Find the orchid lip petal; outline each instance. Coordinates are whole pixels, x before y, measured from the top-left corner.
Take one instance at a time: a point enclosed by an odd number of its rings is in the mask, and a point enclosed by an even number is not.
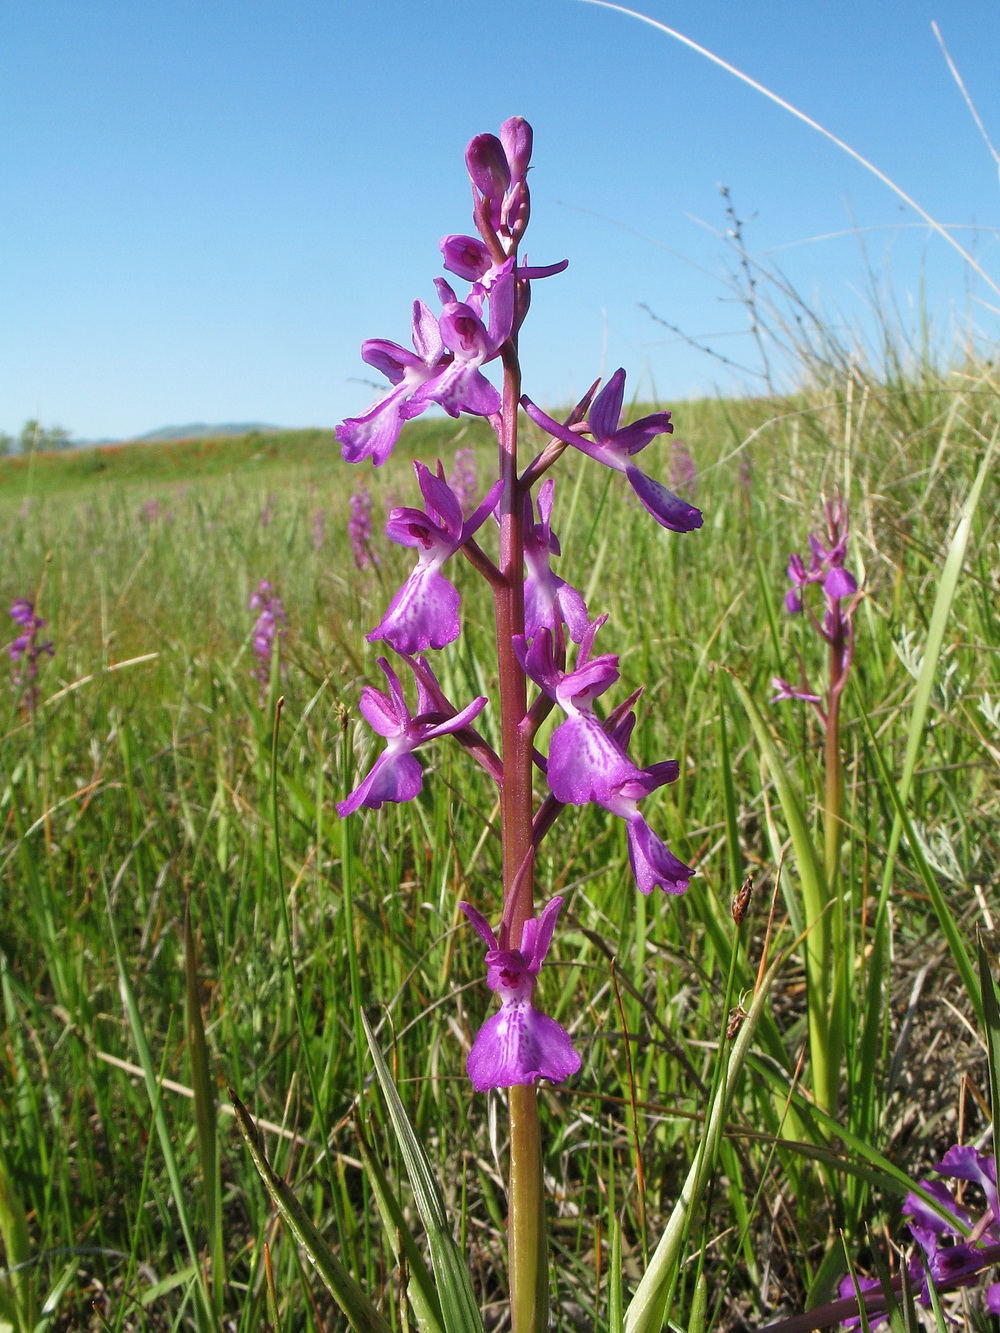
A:
[[[702,513],[695,506],[675,495],[660,483],[651,478],[632,465],[625,468],[627,478],[642,504],[662,526],[678,532],[686,532],[701,528],[703,521]]]

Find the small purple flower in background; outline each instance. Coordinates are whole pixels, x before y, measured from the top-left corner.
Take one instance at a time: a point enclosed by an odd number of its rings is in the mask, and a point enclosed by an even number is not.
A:
[[[532,997],[539,973],[550,946],[562,898],[552,898],[538,919],[530,918],[524,924],[519,949],[500,949],[491,926],[477,910],[464,901],[458,904],[487,947],[487,986],[499,994],[502,1008],[480,1028],[467,1061],[467,1073],[477,1091],[534,1083],[541,1077],[558,1084],[581,1069],[581,1060],[563,1026],[533,1007]]]
[[[785,608],[790,615],[805,611],[818,635],[830,646],[831,667],[826,701],[810,685],[800,660],[800,683],[795,687],[782,677],[773,677],[773,684],[776,690],[771,702],[794,699],[812,703],[825,726],[845,687],[853,655],[853,614],[859,601],[858,585],[854,575],[844,567],[849,528],[846,508],[839,499],[825,505],[828,546],[814,534],[808,534],[811,556],[808,569],[798,552],[790,556],[787,572],[791,585],[785,596]],[[823,596],[823,620],[819,619],[809,602],[808,589],[820,584]]]
[[[530,493],[525,498],[524,551],[525,568],[524,599],[525,639],[532,639],[544,626],[554,631],[560,622],[566,623],[573,642],[580,643],[589,628],[589,618],[583,598],[577,590],[553,573],[550,566],[550,555],[560,555],[559,542],[550,525],[555,480],[549,478],[541,484],[538,497],[539,523],[535,523]]]
[[[984,1269],[996,1265],[995,1248],[1000,1246],[1000,1206],[998,1202],[995,1160],[970,1146],[953,1146],[933,1169],[944,1178],[973,1183],[982,1190],[986,1207],[978,1218],[956,1199],[955,1191],[940,1180],[922,1179],[919,1184],[941,1207],[937,1209],[911,1190],[904,1200],[902,1213],[909,1217],[909,1230],[920,1249],[911,1255],[908,1266],[909,1277],[923,1306],[931,1307],[930,1283],[938,1292],[973,1285]],[[986,1307],[991,1314],[1000,1314],[1000,1282],[993,1282],[986,1291]],[[879,1303],[868,1307],[871,1326],[887,1317]],[[840,1283],[840,1294],[844,1299],[855,1295],[853,1282],[848,1274]],[[880,1285],[876,1280],[859,1279],[862,1293]],[[847,1320],[846,1327],[858,1328],[859,1319]],[[951,1221],[942,1212],[951,1214]],[[993,1255],[982,1251],[993,1250]]]
[[[29,515],[31,506],[29,498],[25,498],[22,502],[20,509],[20,515],[22,519],[27,518]]]
[[[697,478],[697,468],[690,453],[684,444],[678,441],[673,441],[671,451],[671,485],[674,491],[690,499],[694,497]]]
[[[273,493],[269,493],[265,502],[260,511],[259,521],[261,528],[266,529],[270,522],[277,496]]]
[[[687,532],[701,527],[703,519],[700,511],[639,470],[629,461],[659,434],[673,432],[669,412],[654,413],[625,426],[620,426],[626,373],[620,368],[593,401],[587,422],[574,429],[556,421],[543,412],[525,395],[521,400],[522,406],[534,422],[562,442],[572,445],[597,461],[618,471],[623,472],[642,504],[662,526],[678,532]],[[580,432],[586,429],[593,438],[588,440]]]
[[[386,677],[389,695],[369,685],[362,691],[360,710],[373,729],[387,740],[386,747],[362,782],[336,809],[342,819],[364,806],[378,810],[384,802],[402,803],[414,799],[422,787],[422,768],[411,752],[429,740],[465,729],[487,704],[486,696],[479,696],[463,710],[457,712],[445,698],[427,662],[422,658],[416,659],[416,665],[407,659],[415,678],[418,698],[416,715],[410,714],[398,677],[385,658],[379,658],[378,663]]]
[[[155,499],[149,499],[140,507],[140,518],[147,524],[153,524],[160,517],[161,511],[161,504],[159,500]]]
[[[325,513],[321,509],[314,512],[311,525],[311,537],[313,548],[317,551],[321,550],[325,542]]]
[[[739,476],[740,482],[748,498],[751,491],[754,467],[753,459],[748,450],[744,449],[740,458]]]
[[[14,667],[13,678],[15,685],[24,688],[23,704],[31,712],[37,706],[38,692],[36,681],[38,672],[38,659],[43,653],[54,656],[54,647],[50,640],[39,642],[38,633],[47,622],[35,614],[34,604],[26,599],[16,599],[9,609],[10,616],[20,628],[21,632],[10,645],[9,652]]]
[[[287,632],[287,618],[281,599],[275,595],[273,585],[267,580],[261,580],[256,591],[250,596],[249,607],[259,613],[253,629],[252,649],[256,659],[253,675],[259,685],[259,700],[262,705],[266,697],[271,677],[273,658]]]
[[[418,549],[418,563],[391,602],[380,623],[367,636],[368,642],[384,639],[401,655],[441,648],[458,638],[460,599],[457,589],[440,573],[441,565],[469,540],[495,508],[503,484],[498,480],[470,518],[464,520],[460,504],[444,478],[443,467],[439,460],[437,476],[419,461],[414,466],[428,512],[402,507],[393,510],[386,526],[387,535],[395,542]]]
[[[350,517],[348,523],[348,530],[351,542],[353,559],[356,568],[362,570],[379,563],[379,559],[371,544],[371,521],[372,497],[362,482],[350,498]]]
[[[456,450],[451,474],[448,479],[448,483],[459,502],[464,515],[468,516],[475,507],[478,490],[478,479],[474,451],[467,447]]]

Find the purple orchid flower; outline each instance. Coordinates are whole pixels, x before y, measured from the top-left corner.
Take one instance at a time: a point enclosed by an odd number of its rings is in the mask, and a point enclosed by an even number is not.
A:
[[[669,411],[654,413],[623,427],[619,426],[624,396],[625,370],[618,369],[592,404],[587,425],[572,429],[556,421],[543,412],[525,395],[521,400],[522,406],[534,422],[556,438],[577,448],[597,461],[625,474],[641,503],[662,526],[677,532],[690,531],[702,527],[702,512],[641,471],[629,461],[659,434],[673,432]],[[586,428],[593,437],[590,441],[578,432]]]
[[[466,150],[466,164],[474,189],[474,218],[480,233],[497,241],[502,237],[507,242],[510,253],[516,248],[528,224],[530,205],[526,176],[531,154],[533,137],[530,125],[522,117],[512,117],[502,124],[499,137],[489,133],[477,135],[469,143]]]
[[[479,368],[495,357],[510,334],[513,323],[514,278],[512,261],[490,286],[489,327],[482,323],[482,296],[461,304],[446,283],[437,284],[445,305],[438,319],[422,301],[414,301],[412,325],[413,353],[389,340],[369,339],[362,344],[362,359],[383,373],[395,387],[358,417],[347,419],[336,429],[343,456],[350,463],[371,457],[377,467],[390,456],[403,424],[421,414],[432,403],[437,403],[455,418],[462,412],[486,417],[500,411],[500,395]]]
[[[271,677],[273,655],[276,643],[279,648],[287,634],[287,617],[281,598],[277,596],[271,581],[264,579],[249,599],[249,608],[260,612],[253,629],[252,649],[257,662],[252,673],[259,686],[259,701],[262,705],[266,699]]]
[[[676,761],[665,761],[640,770],[625,752],[636,720],[633,712],[627,710],[622,718],[603,723],[594,710],[594,701],[618,679],[618,657],[608,654],[591,657],[594,637],[607,618],[603,616],[590,625],[581,643],[574,672],[564,672],[556,664],[553,636],[547,627],[528,645],[524,636],[515,637],[515,648],[524,670],[567,713],[567,719],[552,733],[546,767],[548,782],[555,800],[579,806],[593,801],[626,822],[630,864],[638,887],[645,895],[657,887],[670,894],[685,892],[693,873],[654,833],[638,809],[638,802],[657,788],[677,779],[680,770]]]
[[[437,319],[423,301],[417,300],[413,304],[412,327],[413,353],[390,340],[368,339],[362,345],[362,359],[386,376],[395,387],[358,417],[346,419],[336,430],[345,460],[354,463],[371,456],[376,467],[382,465],[391,453],[404,422],[420,414],[428,404],[426,400],[415,405],[411,400],[418,389],[443,372],[448,360]]]
[[[832,663],[826,700],[812,688],[800,662],[800,685],[795,687],[782,677],[773,677],[776,692],[771,702],[795,699],[813,704],[825,728],[831,711],[836,712],[840,695],[844,690],[853,656],[853,615],[859,600],[858,585],[854,575],[844,568],[848,535],[847,511],[840,500],[824,506],[829,543],[826,547],[815,534],[810,534],[811,561],[808,569],[798,552],[790,556],[787,571],[791,586],[785,596],[785,608],[791,614],[806,612],[815,631],[829,646]],[[822,622],[807,603],[806,591],[814,583],[822,586],[824,612]]]
[[[998,1200],[995,1161],[970,1146],[952,1146],[934,1169],[947,1178],[972,1182],[982,1189],[988,1209],[975,1224],[972,1215],[958,1203],[952,1190],[941,1181],[920,1180],[921,1187],[929,1192],[970,1234],[966,1235],[919,1196],[910,1191],[904,1201],[903,1212],[911,1217],[910,1229],[923,1254],[923,1265],[917,1255],[911,1262],[911,1276],[922,1283],[921,1302],[930,1306],[929,1281],[939,1287],[972,1285],[985,1264],[979,1246],[1000,1244],[1000,1206]],[[988,1287],[986,1303],[991,1313],[1000,1313],[1000,1281]]]
[[[525,636],[514,637],[515,650],[524,671],[566,712],[566,720],[553,733],[549,745],[547,769],[548,784],[558,802],[577,805],[610,800],[620,784],[639,778],[640,772],[609,733],[594,710],[594,701],[615,683],[619,677],[617,656],[609,653],[591,657],[596,633],[607,620],[605,615],[587,627],[578,651],[576,669],[567,673],[556,662],[555,641],[550,630],[543,628],[529,645]]]
[[[362,571],[371,565],[376,566],[380,563],[377,553],[373,550],[371,542],[371,521],[372,497],[363,482],[350,497],[350,515],[348,523],[348,529],[355,567]]]
[[[621,782],[601,804],[612,813],[625,820],[630,864],[639,891],[648,896],[656,887],[670,894],[679,894],[686,891],[693,873],[692,869],[679,859],[654,832],[638,810],[637,802],[660,787],[678,780],[680,767],[676,760],[660,761],[639,771],[639,777]],[[635,713],[630,710],[610,734],[626,753],[635,721]]]
[[[809,534],[808,539],[812,556],[808,571],[799,553],[793,553],[790,558],[787,573],[792,586],[786,594],[785,603],[788,613],[795,614],[803,610],[803,594],[808,584],[821,583],[828,602],[838,603],[842,598],[854,596],[858,590],[857,579],[844,567],[848,534],[847,515],[840,501],[826,506],[827,522],[831,545],[827,548],[815,534]]]
[[[589,618],[583,598],[579,592],[551,570],[549,556],[560,554],[560,544],[550,525],[555,480],[549,477],[540,488],[538,498],[539,523],[535,523],[530,494],[525,497],[524,558],[526,569],[524,594],[525,639],[533,639],[544,626],[554,631],[560,622],[566,623],[573,642],[580,643],[589,628]]]
[[[506,266],[497,264],[486,244],[478,238],[465,235],[451,234],[442,238],[439,245],[446,270],[474,284],[474,289],[479,293],[489,293],[496,279]],[[517,265],[513,272],[517,280],[530,281],[556,275],[568,269],[569,260],[563,260],[549,265],[539,266]]]
[[[923,1306],[931,1307],[930,1283],[940,1291],[973,1285],[984,1268],[991,1267],[991,1256],[983,1251],[988,1247],[995,1255],[1000,1244],[1000,1222],[995,1161],[969,1146],[953,1146],[934,1169],[943,1177],[975,1183],[982,1189],[987,1209],[978,1219],[956,1200],[954,1191],[942,1180],[920,1180],[920,1187],[939,1205],[937,1209],[922,1196],[910,1191],[904,1201],[902,1213],[909,1217],[909,1229],[920,1250],[911,1255],[908,1266],[910,1280]],[[986,1306],[991,1314],[1000,1314],[1000,1281],[987,1287]],[[887,1317],[881,1304],[868,1305],[869,1322],[873,1328]],[[849,1276],[840,1282],[841,1297],[854,1296],[854,1285]],[[861,1278],[858,1283],[863,1293],[877,1286],[879,1282]],[[856,1330],[861,1320],[851,1318],[844,1326]]]
[[[39,631],[48,623],[36,614],[33,601],[19,597],[10,605],[9,614],[21,630],[10,645],[9,653],[13,666],[13,678],[15,685],[25,687],[23,705],[32,712],[35,708],[38,700],[38,688],[36,682],[38,674],[38,658],[44,654],[54,657],[54,646],[51,640],[39,641]]]
[[[821,704],[821,697],[810,690],[807,682],[797,688],[793,686],[784,677],[774,676],[772,680],[772,685],[776,692],[770,700],[771,703],[790,700],[798,700],[815,704]]]
[[[531,1002],[539,973],[550,946],[562,898],[552,898],[538,919],[531,918],[524,923],[519,949],[500,949],[490,923],[466,901],[458,904],[487,947],[487,986],[498,993],[502,1002],[499,1012],[488,1019],[477,1035],[467,1061],[467,1073],[477,1091],[534,1083],[541,1077],[558,1084],[581,1069],[581,1060],[564,1028],[553,1019],[539,1012]]]
[[[336,807],[339,817],[344,818],[363,806],[378,810],[384,802],[406,802],[416,797],[422,787],[422,768],[411,752],[429,740],[462,730],[480,713],[487,703],[485,696],[479,696],[461,711],[444,712],[441,705],[447,702],[428,664],[421,658],[410,664],[416,683],[418,700],[416,715],[410,713],[397,675],[383,657],[377,661],[387,679],[389,695],[369,685],[362,691],[360,710],[373,729],[387,740],[386,747],[360,785]]]
[[[438,461],[436,476],[421,462],[413,464],[428,512],[406,507],[392,509],[385,529],[388,536],[401,545],[419,548],[417,565],[392,600],[380,623],[366,636],[370,642],[383,638],[403,656],[431,648],[439,649],[456,639],[460,631],[458,590],[440,573],[441,566],[476,532],[495,507],[503,485],[497,481],[468,520],[463,519],[462,505],[444,478],[443,465]]]

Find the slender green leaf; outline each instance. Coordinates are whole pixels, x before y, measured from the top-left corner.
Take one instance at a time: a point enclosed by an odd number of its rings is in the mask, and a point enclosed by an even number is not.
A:
[[[624,1333],[624,1303],[622,1265],[622,1230],[620,1218],[615,1213],[611,1221],[611,1236],[609,1264],[607,1302],[608,1314],[608,1333]]]
[[[986,1042],[990,1089],[990,1103],[992,1119],[992,1134],[994,1149],[994,1160],[1000,1163],[1000,1007],[990,959],[980,934],[977,942],[983,1023]]]
[[[295,1240],[306,1253],[330,1293],[337,1302],[357,1333],[391,1333],[390,1325],[327,1244],[290,1188],[274,1172],[267,1159],[262,1142],[250,1114],[240,1100],[231,1092],[237,1122],[256,1168],[274,1204]]]
[[[409,1273],[408,1296],[421,1329],[426,1333],[445,1333],[440,1303],[430,1274],[405,1219],[402,1209],[391,1187],[379,1161],[360,1124],[355,1122],[356,1139],[363,1165],[377,1203],[385,1234],[394,1255],[399,1260],[402,1252]]]
[[[365,1033],[377,1076],[403,1158],[418,1212],[425,1229],[443,1317],[447,1333],[480,1333],[483,1326],[465,1261],[454,1239],[446,1216],[443,1198],[431,1165],[411,1124],[366,1016],[361,1012]]]
[[[831,922],[826,919],[829,895],[827,880],[800,801],[771,732],[754,700],[740,679],[730,671],[730,679],[746,712],[776,788],[792,844],[805,912],[805,954],[809,985],[807,997],[813,1082],[818,1102],[829,1108],[836,1107],[841,1054],[845,1037],[831,1012],[833,996],[837,989],[833,980],[832,937]]]
[[[947,624],[962,571],[973,519],[1000,435],[995,432],[986,450],[978,472],[961,511],[942,571],[932,612],[907,733],[907,741],[902,773],[898,783],[897,811],[906,806],[922,743],[923,734]],[[900,839],[903,832],[902,816],[898,813],[891,832],[883,881],[883,894],[891,882]]]
[[[688,1323],[688,1333],[705,1333],[707,1313],[707,1283],[704,1273],[700,1273],[697,1280]]]
[[[119,975],[119,989],[141,1066],[159,1143],[174,1199],[176,1211],[190,1259],[196,1271],[196,1284],[202,1304],[198,1309],[207,1319],[210,1326],[218,1328],[217,1317],[209,1295],[200,1263],[200,1258],[193,1227],[187,1209],[186,1198],[161,1097],[161,1083],[154,1070],[152,1058],[135,995],[125,967],[118,936],[109,902],[107,913]]]
[[[34,1327],[34,1333],[45,1333],[54,1316],[58,1313],[59,1307],[67,1291],[77,1276],[79,1265],[79,1260],[75,1255],[66,1265],[56,1282],[48,1291],[40,1312],[40,1316]]]
[[[218,1145],[216,1096],[201,1010],[197,959],[191,917],[191,902],[189,894],[185,903],[184,926],[185,1008],[185,1027],[191,1076],[209,1245],[212,1263],[212,1292],[218,1316],[222,1316],[225,1285],[225,1255],[220,1204],[221,1170]]]
[[[754,997],[746,1018],[732,1046],[726,1080],[718,1089],[706,1113],[703,1141],[712,1146],[709,1151],[699,1153],[689,1171],[662,1235],[636,1291],[626,1310],[624,1323],[625,1333],[660,1333],[669,1289],[675,1279],[683,1240],[690,1216],[699,1204],[715,1160],[717,1146],[727,1119],[732,1098],[765,1004],[770,987],[785,959],[781,956],[772,963]]]

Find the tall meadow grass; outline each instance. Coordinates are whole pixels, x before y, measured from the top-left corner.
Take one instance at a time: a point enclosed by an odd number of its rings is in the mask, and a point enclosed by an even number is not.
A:
[[[444,1190],[445,1204],[490,1328],[503,1308],[503,1116],[467,1085],[463,1061],[487,1007],[479,947],[457,923],[460,898],[495,904],[501,857],[493,790],[465,754],[440,742],[422,755],[433,774],[417,801],[341,826],[333,807],[367,765],[371,743],[355,707],[377,655],[363,640],[405,572],[406,555],[385,546],[379,567],[355,571],[347,538],[348,492],[331,437],[318,434],[261,454],[260,444],[232,445],[231,468],[137,445],[122,476],[68,459],[30,471],[0,462],[3,597],[35,599],[56,653],[40,663],[40,704],[26,714],[14,683],[0,681],[0,992],[3,1004],[0,1164],[8,1323],[71,1328],[333,1329],[345,1324],[276,1215],[231,1120],[230,1087],[257,1120],[272,1167],[393,1329],[419,1316],[420,1295],[399,1303],[408,1268],[365,1160],[381,1168],[410,1227],[414,1210],[352,999],[360,1000]],[[771,958],[790,948],[760,1020],[699,1209],[687,1217],[670,1310],[677,1328],[705,1303],[705,1326],[730,1327],[827,1297],[846,1265],[840,1231],[854,1254],[881,1224],[894,1228],[903,1192],[953,1141],[985,1132],[986,1064],[960,959],[995,931],[1000,791],[1000,634],[996,466],[982,467],[1000,432],[1000,379],[987,362],[941,371],[920,363],[881,377],[846,359],[787,397],[673,404],[676,428],[696,462],[703,534],[681,540],[640,521],[630,490],[566,458],[560,572],[618,627],[624,689],[644,684],[636,763],[676,755],[682,779],[650,800],[657,825],[698,873],[684,898],[636,900],[621,825],[589,807],[543,842],[537,874],[566,900],[559,960],[546,967],[544,1008],[572,1030],[584,1067],[569,1085],[543,1094],[555,1326],[604,1329],[618,1260],[626,1296],[657,1243],[700,1142],[731,1008],[749,1002],[780,862]],[[818,672],[819,648],[782,609],[787,558],[819,524],[822,498],[840,493],[851,507],[850,566],[863,584],[852,687],[844,701],[845,822],[837,907],[840,1046],[833,1103],[817,1108],[809,1048],[803,846],[822,848],[823,740],[806,705],[770,702],[773,675],[796,677],[798,653]],[[377,515],[411,490],[409,459],[490,449],[478,431],[429,420],[410,427],[392,461],[366,478]],[[439,656],[442,685],[454,699],[487,692],[489,616],[468,570],[455,571],[467,612],[462,637]],[[266,577],[282,598],[290,626],[263,708],[252,672],[250,593]],[[755,897],[736,957],[729,900],[751,874]],[[489,709],[477,724],[495,742]]]

